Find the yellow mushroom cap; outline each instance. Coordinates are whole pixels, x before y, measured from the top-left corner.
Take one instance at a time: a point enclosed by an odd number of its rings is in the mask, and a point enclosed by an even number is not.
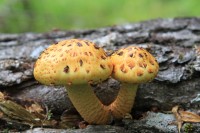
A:
[[[147,82],[153,79],[154,79],[158,72],[159,68],[159,66],[155,58],[148,52],[144,49],[139,47],[133,46],[129,46],[129,47],[122,49],[120,49],[114,53],[111,57],[112,63],[114,67],[112,77],[122,82],[129,83],[135,83],[137,84]]]
[[[36,62],[34,68],[34,75],[35,79],[44,84],[48,85],[53,84],[57,85],[78,84],[82,84],[87,83],[91,81],[97,82],[106,79],[111,75],[113,66],[112,65],[110,58],[108,58],[105,52],[102,48],[98,47],[93,43],[85,40],[72,39],[70,40],[65,40],[53,45],[49,46],[40,56]]]

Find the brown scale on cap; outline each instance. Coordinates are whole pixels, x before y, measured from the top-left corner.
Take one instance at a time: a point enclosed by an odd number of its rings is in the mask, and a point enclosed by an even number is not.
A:
[[[106,58],[105,56],[101,56],[101,57],[104,61]]]
[[[82,47],[83,45],[81,43],[77,42],[77,46]]]
[[[132,53],[128,55],[131,57],[133,57],[133,53]]]
[[[76,39],[72,39],[70,40],[66,40],[59,42],[56,45],[52,45],[43,52],[40,56],[35,64],[34,71],[34,75],[37,80],[44,84],[49,84],[53,82],[54,83],[59,85],[63,85],[68,83],[69,82],[72,84],[86,83],[91,80],[96,82],[100,80],[100,79],[104,80],[107,79],[112,72],[112,64],[109,58],[105,57],[106,54],[104,50],[93,43],[92,42]],[[53,78],[48,78],[51,77]]]
[[[134,46],[129,46],[129,47],[116,51],[111,57],[114,67],[115,66],[113,70],[113,74],[112,76],[116,79],[122,82],[133,83],[139,83],[146,82],[151,80],[157,75],[159,67],[157,62],[156,60],[149,52],[142,48]]]
[[[123,51],[121,51],[116,55],[122,56],[123,55]]]
[[[64,72],[67,73],[69,72],[69,66],[67,66],[64,68]]]
[[[81,59],[79,61],[81,67],[83,65],[83,61]]]
[[[89,52],[89,55],[92,56],[93,56],[92,52]]]
[[[137,76],[142,76],[144,74],[143,71],[137,71]]]
[[[75,68],[74,71],[75,72],[79,69],[77,68]]]
[[[87,46],[91,45],[90,44],[88,41],[84,41]]]
[[[88,56],[88,53],[86,52],[83,53],[87,56]]]
[[[105,66],[102,64],[100,64],[100,67],[103,69],[105,69]]]
[[[68,44],[67,47],[73,46],[72,45],[72,44]]]
[[[143,56],[140,52],[139,54],[139,57],[142,58],[143,58]]]
[[[129,63],[128,66],[130,69],[133,69],[135,65],[133,64],[135,63]]]

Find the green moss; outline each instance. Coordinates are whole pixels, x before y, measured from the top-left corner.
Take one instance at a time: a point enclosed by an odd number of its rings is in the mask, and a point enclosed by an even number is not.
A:
[[[184,127],[184,133],[192,133],[193,131],[193,125],[191,123],[187,123]]]

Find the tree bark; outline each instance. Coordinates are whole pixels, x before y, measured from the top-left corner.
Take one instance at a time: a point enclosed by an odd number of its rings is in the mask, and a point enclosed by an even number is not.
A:
[[[67,93],[64,87],[55,87],[42,85],[35,81],[32,73],[34,63],[41,52],[51,44],[65,39],[78,38],[87,39],[108,50],[113,50],[130,45],[137,45],[145,48],[156,57],[160,66],[159,74],[153,82],[140,85],[136,96],[136,100],[133,111],[147,111],[156,106],[159,110],[164,111],[171,110],[172,107],[176,105],[181,105],[184,109],[191,110],[199,110],[200,102],[200,18],[175,18],[173,19],[159,19],[130,24],[121,25],[97,29],[73,31],[53,31],[46,33],[3,34],[0,34],[0,90],[6,92],[13,97],[22,98],[28,98],[40,101],[47,105],[52,111],[60,114],[65,110],[73,107],[66,94]],[[108,105],[115,99],[118,92],[120,83],[113,79],[109,79],[101,84],[93,85],[94,90],[96,94],[103,103]]]

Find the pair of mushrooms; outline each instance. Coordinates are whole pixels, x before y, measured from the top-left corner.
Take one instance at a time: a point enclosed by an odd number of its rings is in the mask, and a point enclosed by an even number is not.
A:
[[[65,40],[58,43],[50,46],[42,53],[36,62],[34,68],[34,78],[43,84],[48,85],[62,85],[66,86],[69,98],[74,106],[83,118],[86,121],[90,124],[109,124],[113,116],[116,119],[122,119],[126,114],[131,112],[132,106],[133,106],[138,84],[146,82],[151,80],[157,75],[159,67],[157,62],[155,58],[148,52],[144,49],[139,47],[131,46],[119,50],[114,53],[110,56],[108,56],[103,49],[97,46],[93,43],[85,40],[72,39],[70,40]],[[121,88],[115,101],[108,106],[102,104],[91,89],[90,83],[99,82],[103,81],[111,76],[117,80],[121,82]]]

